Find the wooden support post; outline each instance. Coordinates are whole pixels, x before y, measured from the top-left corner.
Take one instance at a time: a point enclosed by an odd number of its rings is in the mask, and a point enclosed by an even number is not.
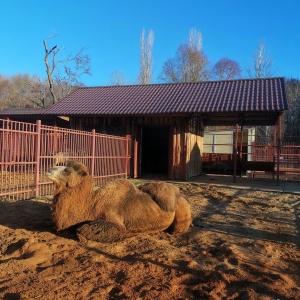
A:
[[[243,127],[241,124],[241,133],[240,144],[239,159],[241,165],[242,158],[242,154],[243,138]],[[240,178],[242,175],[242,170],[240,170]]]
[[[281,116],[282,115],[278,116],[277,127],[278,125],[277,142],[277,184],[279,187],[280,173],[280,159],[281,143]]]
[[[133,178],[137,178],[138,176],[138,142],[135,136],[134,139],[134,164],[133,168],[134,166],[134,171]]]
[[[275,165],[277,158],[276,159],[277,147],[277,123],[274,127],[273,145],[272,152],[274,168],[273,175],[273,181],[275,178]],[[277,172],[276,173],[277,175]]]
[[[175,135],[173,126],[170,126],[169,129],[169,139],[168,156],[168,179],[173,180],[174,178],[174,155],[175,151],[174,142],[174,137]]]
[[[134,144],[134,164],[133,177],[136,178],[139,176],[140,176],[140,158],[142,154],[141,151],[142,151],[141,147],[142,131],[141,125],[140,127],[137,123],[135,123],[136,125],[135,129]]]
[[[233,152],[234,158],[234,183],[236,183],[236,177],[237,161],[237,153],[238,137],[238,123],[236,123],[235,130],[235,135],[234,150],[234,154]]]

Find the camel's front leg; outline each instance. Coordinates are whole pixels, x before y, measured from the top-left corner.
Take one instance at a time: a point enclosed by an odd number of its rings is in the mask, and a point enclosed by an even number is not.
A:
[[[109,221],[104,220],[99,220],[88,223],[83,225],[77,229],[77,236],[81,242],[86,242],[87,240],[91,240],[104,243],[117,242],[123,240],[126,236],[126,228],[116,224]]]

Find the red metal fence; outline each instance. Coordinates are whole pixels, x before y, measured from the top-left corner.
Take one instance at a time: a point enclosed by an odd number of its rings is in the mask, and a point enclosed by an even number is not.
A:
[[[131,149],[131,140],[130,136],[124,137],[120,137],[98,134],[94,130],[90,132],[81,131],[41,125],[39,120],[36,124],[32,124],[0,119],[0,200],[9,199],[15,200],[26,199],[31,197],[42,196],[52,194],[53,184],[49,181],[45,175],[46,171],[55,165],[60,165],[65,163],[69,159],[77,159],[84,163],[88,167],[90,174],[94,177],[96,184],[100,185],[112,180],[119,178],[126,178],[129,171],[129,164]]]
[[[282,171],[286,170],[287,171],[295,171],[300,172],[300,145],[298,145],[294,143],[283,143],[281,147],[280,156],[280,167]]]
[[[248,138],[245,138],[243,143],[238,146],[238,157],[237,170],[241,166],[241,161],[260,162],[269,162],[274,164],[274,172],[267,171],[249,170],[249,175],[257,177],[273,177],[279,167],[279,175],[281,180],[295,180],[300,181],[300,145],[293,143],[283,143],[279,146],[272,144],[259,143],[254,141],[254,137],[248,135]],[[219,138],[217,139],[211,139],[212,142],[204,143],[204,151],[209,150],[203,153],[203,166],[205,171],[213,173],[225,173],[229,174],[233,172],[233,153],[234,149],[233,140],[233,133],[217,133],[213,133]],[[214,141],[219,139],[222,142],[215,143]],[[279,162],[278,159],[278,150],[279,149]]]

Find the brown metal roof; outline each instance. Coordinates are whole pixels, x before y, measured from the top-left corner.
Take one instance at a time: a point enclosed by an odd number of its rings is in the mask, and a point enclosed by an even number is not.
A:
[[[23,109],[13,108],[10,108],[0,111],[0,119],[4,119],[9,118],[10,120],[23,122],[30,123],[34,123],[38,120],[42,121],[43,125],[49,125],[51,126],[56,125],[60,127],[70,128],[69,123],[69,122],[55,115],[56,116],[50,115],[46,115],[43,113],[47,110],[45,109]]]
[[[0,112],[0,116],[5,115],[5,116],[10,115],[10,116],[17,115],[39,115],[44,113],[45,109],[27,109],[11,108],[7,108],[9,109],[5,109],[1,111]]]
[[[59,102],[48,109],[45,114],[73,116],[112,115],[125,115],[129,116],[140,115],[197,114],[247,112],[276,112],[288,109],[285,92],[283,78],[266,78],[262,79],[253,79],[222,81],[212,81],[195,83],[163,84],[136,85],[118,86],[83,87],[79,88]]]

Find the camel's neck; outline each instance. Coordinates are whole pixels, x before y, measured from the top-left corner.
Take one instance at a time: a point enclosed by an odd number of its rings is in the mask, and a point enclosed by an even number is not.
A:
[[[74,187],[65,187],[60,191],[55,193],[53,204],[53,220],[56,226],[58,231],[62,230],[74,225],[85,221],[89,221],[94,220],[94,216],[90,209],[93,204],[93,180],[91,177],[87,177],[87,178]]]
[[[54,199],[56,199],[66,188],[66,183],[64,182],[55,182],[55,184]]]

